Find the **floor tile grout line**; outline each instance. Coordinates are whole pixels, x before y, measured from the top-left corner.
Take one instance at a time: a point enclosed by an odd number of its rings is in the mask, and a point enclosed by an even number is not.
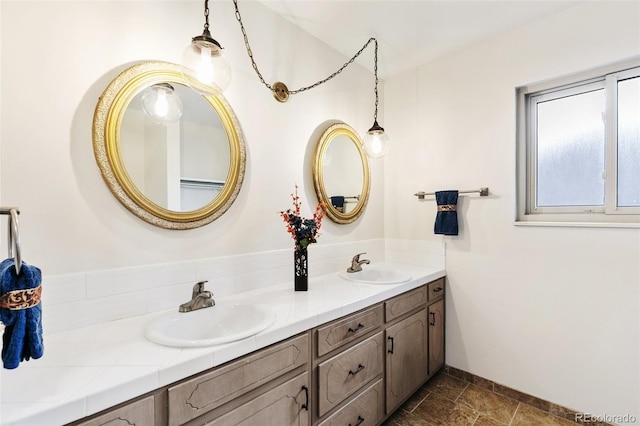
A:
[[[512,425],[517,413],[520,408],[520,406],[522,403],[518,401],[516,408],[509,422],[509,426],[511,426]]]
[[[504,422],[495,418],[489,412],[484,412],[476,407],[465,401],[456,401],[457,404],[464,406],[478,413],[478,416],[474,422],[474,424],[479,420],[480,416],[484,416],[496,421],[503,425],[507,426],[510,425],[515,415],[515,413],[519,404],[519,401],[513,399],[500,394],[490,389],[482,387],[472,383],[469,383],[469,386],[475,386],[482,390],[481,391],[490,393],[497,396],[516,403],[516,407],[510,417],[509,422]],[[461,397],[464,391],[458,396]]]
[[[410,414],[414,412],[420,404],[421,405],[427,398],[432,392],[430,391],[416,404],[415,405],[411,411],[409,411]]]
[[[465,386],[459,394],[455,399],[454,402],[458,403],[458,400],[467,389],[469,387],[470,383],[466,382],[466,384]]]
[[[471,423],[472,426],[476,424],[476,423],[480,417],[480,413],[478,411],[474,410],[476,414],[476,417],[477,418],[473,419],[473,423]]]

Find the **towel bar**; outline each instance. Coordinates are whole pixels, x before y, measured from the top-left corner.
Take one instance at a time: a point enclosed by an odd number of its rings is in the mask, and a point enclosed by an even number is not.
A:
[[[488,196],[489,194],[489,188],[487,187],[483,187],[477,190],[466,190],[458,191],[459,195],[460,194],[479,193],[480,196]],[[416,193],[415,192],[414,196],[417,196],[419,200],[424,200],[426,195],[427,196],[431,196],[435,195],[435,192],[426,193],[426,192],[421,191]]]
[[[20,273],[22,264],[20,236],[18,219],[19,209],[14,207],[2,207],[0,210],[0,214],[5,215],[9,215],[8,226],[8,257],[14,257],[16,273]]]

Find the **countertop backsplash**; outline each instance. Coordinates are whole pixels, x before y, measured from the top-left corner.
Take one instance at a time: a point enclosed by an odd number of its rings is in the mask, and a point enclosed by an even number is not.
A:
[[[291,281],[293,274],[293,249],[277,250],[172,263],[49,276],[43,274],[43,322],[45,335],[164,310],[176,307],[190,298],[193,285],[198,281],[207,280],[206,289],[211,291],[215,297],[223,297]],[[315,244],[309,247],[309,272],[311,277],[342,271],[349,266],[351,258],[358,253],[366,252],[365,257],[374,263],[384,261],[434,267],[445,269],[444,244],[440,242],[417,240],[373,239],[361,241],[333,244]]]

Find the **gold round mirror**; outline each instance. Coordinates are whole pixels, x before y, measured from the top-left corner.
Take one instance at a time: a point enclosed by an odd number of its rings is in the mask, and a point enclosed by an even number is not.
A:
[[[222,96],[203,96],[186,86],[178,65],[166,62],[146,62],[130,67],[117,76],[104,91],[96,107],[93,123],[93,144],[95,157],[104,179],[112,193],[127,209],[146,222],[168,229],[191,229],[208,224],[224,213],[236,199],[244,177],[246,157],[243,137],[240,125],[230,105]],[[162,117],[156,111],[162,111]]]
[[[327,216],[336,223],[345,224],[353,222],[361,215],[368,200],[370,189],[370,177],[368,159],[362,147],[362,141],[353,128],[343,123],[338,123],[330,126],[325,130],[317,143],[313,159],[313,177],[315,190],[319,200],[326,205]]]

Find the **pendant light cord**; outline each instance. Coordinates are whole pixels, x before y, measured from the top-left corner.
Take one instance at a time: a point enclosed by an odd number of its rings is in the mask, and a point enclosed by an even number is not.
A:
[[[209,0],[205,0],[204,5],[204,16],[205,18],[204,31],[207,32],[209,31],[209,8],[208,4]]]
[[[374,50],[374,64],[375,86],[374,84],[375,102],[374,123],[377,123],[378,107],[379,100],[378,89],[378,41],[374,38],[370,38],[363,48],[363,49],[373,40],[375,41]]]
[[[378,103],[378,88],[377,61],[378,43],[376,39],[372,37],[362,47],[352,58],[336,71],[324,79],[307,86],[287,92],[291,95],[309,90],[325,83],[332,79],[343,71],[348,66],[353,63],[368,46],[373,42],[375,46],[374,62],[375,84],[375,113],[374,117],[377,121]],[[244,27],[239,9],[237,0],[233,0],[236,18],[239,23],[243,36],[246,50],[251,61],[252,66],[257,75],[260,80],[270,91],[274,91],[273,87],[268,83],[267,83],[259,70],[254,58],[253,54],[246,31]]]

